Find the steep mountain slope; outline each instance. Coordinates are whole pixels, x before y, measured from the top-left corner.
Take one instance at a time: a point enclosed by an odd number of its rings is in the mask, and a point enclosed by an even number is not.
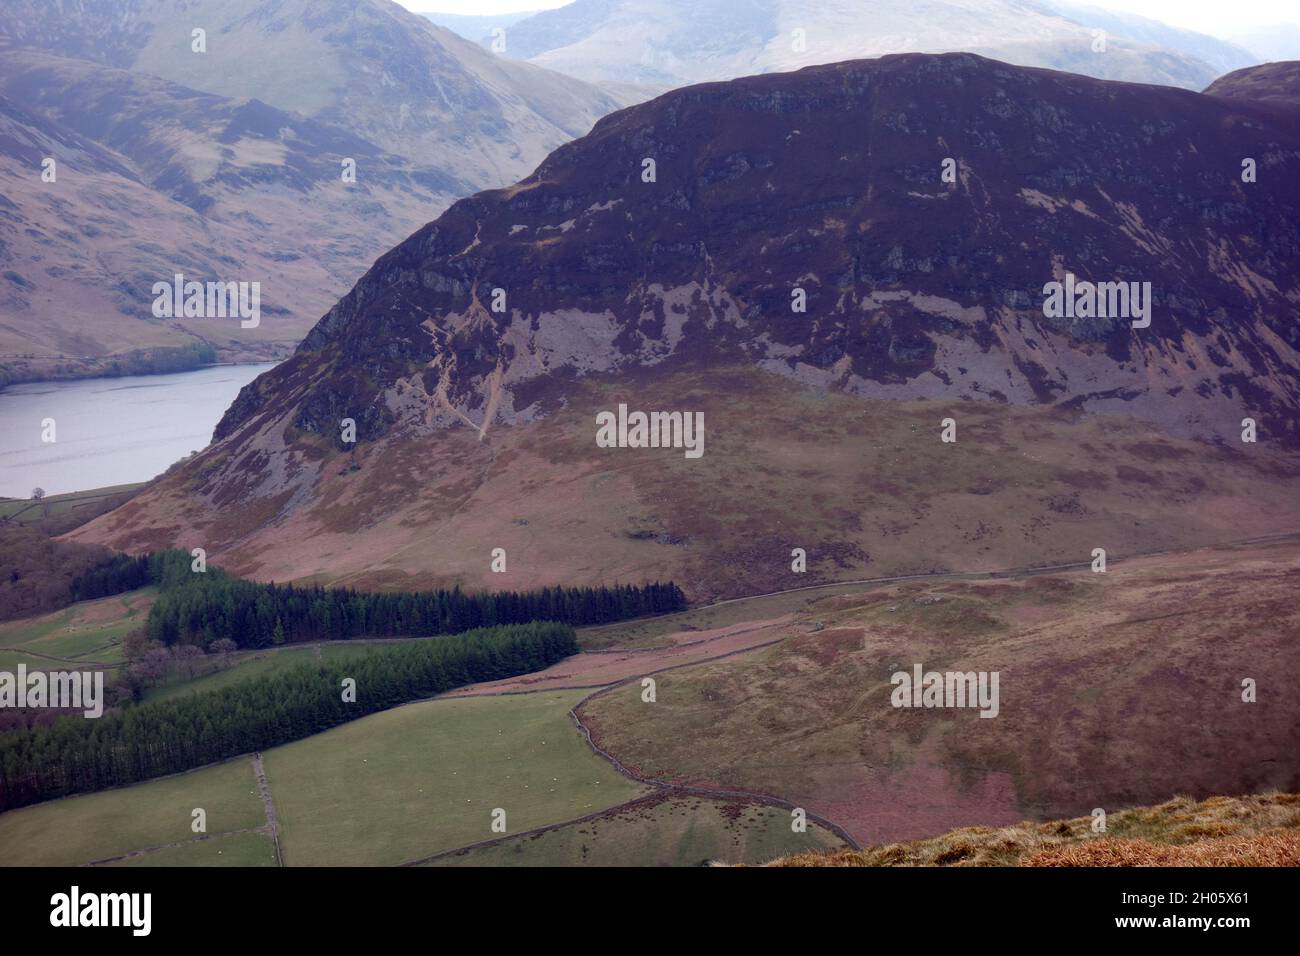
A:
[[[0,40],[161,77],[186,86],[240,100],[252,98],[348,129],[383,149],[444,170],[476,188],[496,186],[527,173],[549,149],[588,130],[595,119],[621,105],[607,94],[580,81],[500,58],[388,0],[10,0],[0,12]],[[206,53],[193,52],[192,32],[206,30]]]
[[[584,131],[618,102],[587,84],[499,58],[383,0],[195,3],[172,0],[15,1],[0,8],[0,92],[48,133],[14,135],[0,160],[0,187],[18,227],[0,247],[3,322],[0,326],[0,381],[91,373],[150,362],[157,350],[208,342],[225,358],[283,356],[380,253],[438,214],[456,197],[523,176],[556,145]],[[197,281],[261,282],[265,320],[257,329],[215,320],[179,324],[153,319],[151,286],[180,272]],[[108,172],[67,159],[55,183],[40,182],[42,154],[30,148],[43,134],[98,144],[130,185],[91,178]],[[207,53],[191,50],[191,30],[206,29]],[[355,182],[343,182],[343,160],[355,160]]]
[[[920,6],[907,0],[656,0],[577,0],[556,10],[543,11],[506,28],[507,54],[587,80],[680,85],[894,53],[968,51],[1023,65],[1066,70],[1102,78],[1202,88],[1223,70],[1185,53],[1143,44],[1122,36],[1109,36],[1104,51],[1094,51],[1092,27],[1105,25],[1071,19],[1034,0],[932,0]]]
[[[1110,83],[953,54],[886,57],[684,89],[602,120],[588,137],[561,148],[519,185],[465,199],[388,254],[320,321],[293,358],[247,387],[217,428],[215,445],[129,505],[77,534],[127,548],[203,544],[237,570],[282,579],[315,575],[390,585],[448,579],[493,585],[674,575],[695,594],[733,593],[789,583],[789,548],[806,546],[815,577],[1084,559],[1096,542],[1131,551],[1286,528],[1296,517],[1300,329],[1293,322],[1300,293],[1300,133],[1292,121],[1237,110],[1232,101],[1166,88]],[[704,411],[708,440],[702,459],[675,449],[597,448],[593,415],[623,402],[633,409]],[[1070,273],[1084,280],[1151,283],[1150,327],[1133,328],[1131,318],[1046,318],[1044,286]],[[518,556],[507,579],[488,573],[489,550],[500,545]],[[338,439],[341,419],[355,419],[360,446],[349,462]],[[1257,419],[1261,443],[1240,444],[1242,418]],[[1258,182],[1241,182],[1241,157],[1258,157]],[[958,442],[940,443],[939,421],[958,421]],[[806,313],[791,309],[798,289],[807,294]],[[951,157],[958,175],[948,184],[940,174]]]
[[[101,359],[133,346],[162,345],[168,340],[164,324],[152,319],[152,284],[186,271],[192,279],[260,281],[264,298],[265,325],[255,330],[217,319],[190,324],[191,331],[220,348],[286,355],[324,311],[381,252],[441,211],[470,185],[434,168],[423,168],[386,153],[350,132],[278,110],[256,100],[235,101],[143,75],[30,50],[0,50],[0,93],[41,117],[40,122],[108,149],[119,174],[158,194],[135,200],[158,211],[135,215],[112,231],[81,229],[75,238],[35,203],[43,193],[53,202],[77,190],[85,220],[107,213],[81,188],[92,169],[78,157],[66,157],[53,184],[39,182],[41,154],[6,149],[9,190],[34,228],[16,231],[2,256],[6,266],[25,278],[22,298],[12,297],[6,338],[0,344],[14,375],[49,374],[60,353],[97,369]],[[153,254],[125,259],[97,254],[107,244],[120,241],[124,229],[133,247]],[[206,232],[225,236],[222,253],[210,261],[194,253]],[[341,181],[342,159],[354,159],[359,171],[355,184]],[[50,334],[50,324],[79,332],[78,345]],[[49,233],[63,234],[61,254],[51,255]],[[75,273],[78,291],[60,286],[59,277]],[[191,225],[168,232],[164,225],[177,217]]]
[[[186,366],[184,354],[202,342],[224,351],[226,357],[268,355],[287,350],[328,295],[329,277],[312,262],[278,260],[272,248],[248,241],[245,226],[208,220],[191,208],[152,189],[127,158],[0,96],[0,219],[6,227],[0,235],[0,354],[5,358],[4,378],[46,377],[92,369],[112,372],[114,361]],[[259,328],[241,329],[237,319],[154,319],[151,312],[150,284],[170,278],[176,271],[206,277],[229,275],[260,278],[267,290],[262,305],[266,319]],[[48,183],[40,179],[44,159],[55,160],[56,181]]]
[[[1295,61],[1268,64],[1235,71],[1220,78],[1205,90],[1205,94],[1230,100],[1240,106],[1265,108],[1280,114],[1276,119],[1295,123],[1300,115],[1300,65]]]

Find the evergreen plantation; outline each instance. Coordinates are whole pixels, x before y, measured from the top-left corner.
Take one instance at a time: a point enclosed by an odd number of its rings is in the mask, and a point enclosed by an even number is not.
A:
[[[544,620],[586,626],[685,609],[685,594],[674,584],[621,585],[612,587],[550,588],[527,592],[463,593],[459,588],[424,592],[370,593],[346,589],[266,584],[235,578],[213,567],[202,573],[192,572],[189,555],[181,551],[166,551],[137,557],[117,555],[74,579],[71,590],[77,600],[101,597],[156,583],[162,590],[146,621],[149,638],[167,644],[193,644],[206,648],[218,639],[229,639],[241,648],[259,648],[291,642],[369,637],[423,636],[456,633],[472,628]]]
[[[63,717],[51,724],[17,731],[0,738],[0,811],[68,795],[116,787],[186,770],[303,738],[365,715],[476,682],[495,680],[543,669],[579,651],[572,627],[563,623],[539,622],[476,630],[453,636],[382,648],[354,661],[303,665],[277,675],[248,680],[220,690],[134,706],[94,719]],[[345,701],[344,679],[355,679],[355,701]]]
[[[80,574],[71,581],[70,596],[73,602],[98,599],[153,584],[180,584],[190,571],[190,558],[184,551],[172,550],[138,556],[116,554]]]
[[[296,642],[365,637],[449,636],[379,648],[346,663],[313,663],[206,693],[126,706],[95,720],[74,715],[0,736],[0,811],[72,794],[117,787],[186,770],[306,737],[359,717],[471,683],[495,680],[543,669],[579,651],[573,627],[685,609],[684,593],[673,583],[468,594],[458,589],[387,594],[260,583],[237,578],[214,567],[198,573],[186,551],[172,550],[137,556],[115,555],[78,574],[68,586],[74,601],[97,599],[154,584],[160,590],[145,625],[149,639],[169,645],[207,646],[226,638],[245,649]],[[355,679],[355,700],[344,700],[344,680]]]
[[[204,578],[164,591],[151,609],[147,624],[149,638],[167,644],[195,644],[205,647],[225,637],[244,649],[304,641],[361,637],[420,636],[455,633],[471,628],[545,620],[582,626],[680,610],[687,606],[682,592],[672,583],[608,588],[550,588],[529,592],[498,592],[467,594],[458,589],[427,592],[378,593],[257,583],[229,577]]]

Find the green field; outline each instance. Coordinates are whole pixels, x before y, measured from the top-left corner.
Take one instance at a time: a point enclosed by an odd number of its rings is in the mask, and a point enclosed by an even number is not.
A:
[[[492,839],[491,814],[496,807],[506,810],[507,834],[567,820],[629,801],[646,791],[622,777],[590,750],[567,714],[584,693],[573,691],[497,697],[435,700],[395,708],[264,753],[264,763],[282,829],[281,841],[286,865],[384,865],[418,860],[441,851]]]
[[[264,752],[264,765],[281,829],[280,839],[286,865],[384,865],[419,860],[433,854],[493,838],[491,811],[505,809],[507,834],[563,822],[627,802],[649,791],[622,777],[590,750],[567,714],[583,693],[573,692],[426,701],[375,714],[315,736]],[[0,815],[0,863],[7,865],[71,865],[102,861],[155,847],[149,854],[115,861],[127,865],[264,864],[270,843],[258,834],[217,835],[264,826],[266,818],[248,757],[127,788],[53,801]],[[191,810],[205,808],[209,840],[193,841]]]
[[[491,828],[494,809],[506,810],[506,841],[434,862],[449,865],[697,865],[705,861],[758,862],[786,854],[840,847],[837,836],[812,824],[804,835],[791,832],[789,811],[740,802],[678,796],[626,805],[653,792],[623,777],[592,752],[568,714],[586,692],[578,690],[419,702],[376,714],[262,754],[277,817],[285,865],[391,865],[411,862],[502,836]],[[274,845],[263,827],[267,819],[247,757],[220,765],[119,790],[68,798],[0,815],[0,860],[6,864],[163,866],[206,865],[274,865]],[[9,640],[70,653],[102,649],[104,633],[131,628],[153,592],[145,589],[8,626]],[[233,667],[154,689],[154,699],[211,690],[317,660],[355,658],[388,646],[387,642],[336,642],[253,651],[232,655]],[[744,605],[725,605],[668,628],[719,626],[743,611]],[[773,616],[826,595],[815,593],[771,600]],[[195,806],[208,810],[208,839],[195,839],[188,826]],[[554,825],[554,830],[511,840],[508,835]],[[612,808],[622,809],[583,823],[565,823]],[[658,621],[626,625],[658,631]]]
[[[108,866],[154,867],[189,866],[276,866],[274,843],[267,832],[241,832],[215,836],[207,840],[199,840],[113,861]]]
[[[241,758],[218,765],[125,788],[57,800],[0,814],[0,865],[13,866],[33,865],[52,866],[76,865],[104,860],[139,850],[192,840],[192,810],[205,809],[209,835],[263,826],[267,822],[249,758]]]
[[[601,817],[431,861],[429,866],[694,866],[708,862],[761,863],[787,854],[845,848],[845,844],[833,833],[809,822],[805,833],[793,832],[790,811],[761,805],[683,796],[653,800],[615,811]]]
[[[0,498],[0,519],[9,519],[21,524],[34,523],[44,518],[64,515],[79,509],[89,509],[92,516],[96,507],[107,499],[125,495],[143,486],[143,483],[131,483],[57,495],[50,495],[39,501],[19,498]]]
[[[192,693],[211,691],[230,686],[241,681],[275,674],[299,665],[320,660],[334,662],[355,659],[384,648],[393,646],[391,642],[352,642],[345,641],[306,645],[297,645],[231,654],[229,666],[192,678],[176,678],[150,688],[144,696],[147,701],[170,699]]]
[[[143,625],[147,617],[147,610],[156,594],[156,588],[148,587],[92,601],[80,602],[62,610],[0,624],[0,666],[12,666],[21,661],[32,667],[59,669],[59,662],[48,658],[70,661],[115,664],[124,661],[121,643],[128,632]]]

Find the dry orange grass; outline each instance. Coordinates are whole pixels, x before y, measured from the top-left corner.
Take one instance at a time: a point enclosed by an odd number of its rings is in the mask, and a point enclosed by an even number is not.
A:
[[[1300,866],[1300,830],[1277,830],[1242,839],[1211,839],[1185,845],[1163,845],[1144,840],[1106,839],[1045,850],[1021,860],[1020,867],[1071,867],[1256,866]]]
[[[1240,797],[1213,797],[1200,801],[1180,796],[1159,805],[1122,810],[1109,815],[1107,836],[1093,835],[1090,817],[1042,823],[1026,822],[1007,827],[968,827],[923,840],[867,847],[862,850],[802,854],[771,861],[770,866],[818,867],[901,866],[1300,866],[1300,794],[1274,792]]]

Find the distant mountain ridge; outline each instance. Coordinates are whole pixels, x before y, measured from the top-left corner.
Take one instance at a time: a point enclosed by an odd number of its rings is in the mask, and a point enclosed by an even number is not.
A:
[[[1243,46],[1202,33],[1176,27],[1145,17],[1124,13],[1085,3],[1074,3],[1061,0],[1046,0],[1051,9],[1072,20],[1085,26],[1102,28],[1112,35],[1191,56],[1208,64],[1220,73],[1224,73],[1257,64],[1261,58]]]
[[[431,11],[419,11],[419,14],[439,26],[444,27],[473,42],[480,43],[491,38],[493,27],[506,28],[540,11],[524,11],[512,13],[491,15],[454,14]]]
[[[1300,58],[1300,26],[1295,23],[1277,23],[1247,28],[1233,36],[1232,41],[1249,50],[1264,61],[1284,61]]]
[[[347,128],[390,151],[418,158],[425,164],[457,162],[461,177],[481,188],[530,171],[533,161],[524,156],[523,144],[545,150],[586,131],[595,119],[622,104],[586,83],[499,58],[387,0],[44,0],[12,0],[0,16],[0,40],[158,76],[190,87],[237,99],[254,97],[280,108]],[[192,30],[205,30],[206,53],[192,52]]]
[[[12,234],[0,250],[0,300],[9,321],[0,326],[1,379],[103,370],[117,358],[143,349],[209,342],[227,358],[284,356],[326,308],[381,253],[463,195],[522,177],[553,147],[579,134],[622,101],[587,84],[493,55],[386,0],[14,0],[0,7],[0,92],[57,137],[94,140],[115,157],[95,174],[113,176],[112,191],[132,195],[130,216],[102,206],[106,180],[91,189],[76,161],[62,163],[56,183],[40,183],[41,166],[17,146],[42,134],[16,132],[0,162],[0,191],[11,197]],[[267,321],[257,330],[219,321],[159,322],[150,314],[150,285],[179,271],[201,280],[239,279],[263,283]],[[344,184],[341,163],[355,161],[356,182]],[[194,31],[202,29],[206,52],[194,52]]]
[[[971,52],[1016,64],[1071,71],[1100,78],[1202,89],[1222,71],[1255,62],[1223,42],[1135,17],[1124,22],[1145,35],[1130,37],[1110,30],[1120,19],[1108,16],[1104,22],[1056,12],[1055,5],[1026,0],[933,0],[921,6],[906,0],[577,0],[561,8],[539,12],[505,28],[506,54],[592,81],[676,85],[797,69],[810,65],[905,52]],[[1094,27],[1108,31],[1104,48],[1094,50]],[[1200,54],[1227,61],[1227,65],[1209,63]],[[1153,45],[1157,40],[1175,41],[1179,46]]]
[[[12,280],[0,285],[0,298],[10,319],[0,331],[0,356],[8,357],[11,377],[56,377],[70,371],[108,371],[142,350],[208,343],[229,359],[279,358],[288,353],[340,288],[396,237],[407,234],[470,188],[452,177],[386,153],[346,130],[291,115],[255,100],[238,101],[177,86],[160,79],[30,50],[0,50],[0,91],[14,107],[10,119],[28,127],[0,149],[4,180],[15,184],[7,215],[15,227],[0,253]],[[180,272],[194,278],[260,281],[265,321],[255,330],[218,319],[156,321],[151,314],[152,284]],[[38,155],[17,146],[38,136],[94,144],[99,149],[83,157],[56,150]],[[359,163],[364,175],[349,188],[338,178],[344,156]],[[55,183],[40,183],[41,164],[47,155],[57,159]]]

